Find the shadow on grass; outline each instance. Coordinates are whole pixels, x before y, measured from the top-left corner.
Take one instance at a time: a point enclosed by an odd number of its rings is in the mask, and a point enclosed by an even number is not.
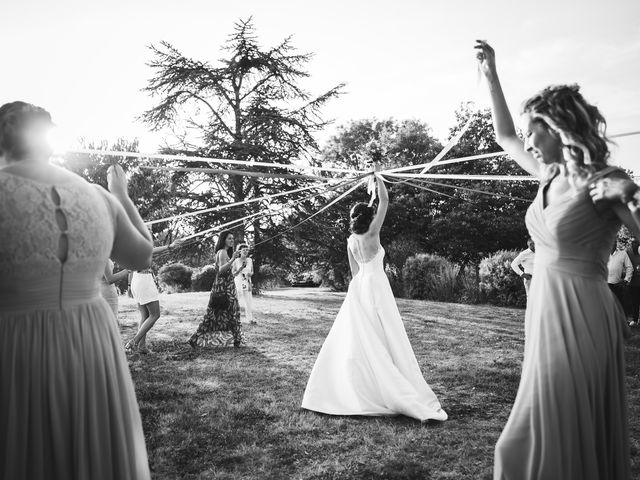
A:
[[[154,479],[373,479],[491,479],[494,445],[507,419],[518,387],[523,341],[523,311],[411,301],[399,301],[407,331],[424,374],[449,416],[449,421],[422,424],[406,417],[337,417],[301,410],[300,402],[311,367],[341,303],[340,295],[330,295],[325,299],[287,296],[275,298],[261,297],[255,299],[260,323],[245,330],[248,347],[241,349],[201,349],[195,353],[185,348],[184,342],[200,321],[197,314],[184,315],[180,296],[173,296],[163,323],[149,336],[153,355],[129,357],[138,396]],[[626,344],[631,450],[637,454],[640,435],[640,380],[640,337],[635,336]],[[207,300],[192,294],[188,299],[189,308]],[[632,454],[632,473],[640,479],[639,463]],[[134,310],[124,327],[125,337],[133,328]]]

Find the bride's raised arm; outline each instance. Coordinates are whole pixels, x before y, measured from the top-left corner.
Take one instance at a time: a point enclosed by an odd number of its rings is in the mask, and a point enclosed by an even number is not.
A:
[[[518,137],[512,117],[507,105],[501,86],[497,72],[495,60],[495,50],[485,41],[478,40],[474,48],[478,51],[477,55],[480,69],[487,81],[491,98],[493,123],[497,142],[524,170],[538,178],[542,176],[540,165],[536,159],[524,149],[524,142]]]
[[[376,174],[376,179],[379,201],[378,207],[375,215],[370,225],[368,233],[370,235],[379,235],[382,226],[388,209],[389,199],[387,188],[382,177]],[[375,172],[379,171],[379,167],[377,164]]]

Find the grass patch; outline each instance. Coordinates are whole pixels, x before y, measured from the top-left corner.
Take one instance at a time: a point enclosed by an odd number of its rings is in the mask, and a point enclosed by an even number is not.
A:
[[[408,300],[398,300],[406,328],[423,373],[451,418],[445,422],[422,423],[403,417],[334,417],[301,410],[300,405],[306,382],[316,357],[341,304],[344,295],[313,289],[273,291],[254,299],[258,325],[243,325],[248,347],[241,349],[203,349],[193,354],[185,343],[199,323],[208,299],[207,292],[161,295],[162,316],[147,338],[154,353],[128,357],[142,415],[153,479],[282,479],[315,480],[361,479],[492,479],[493,448],[509,414],[518,386],[523,347],[523,310]],[[640,477],[640,463],[637,459],[640,436],[640,377],[640,336],[635,336],[627,343],[627,370],[633,477]],[[121,297],[121,328],[124,340],[132,337],[137,325],[137,310],[130,299]]]

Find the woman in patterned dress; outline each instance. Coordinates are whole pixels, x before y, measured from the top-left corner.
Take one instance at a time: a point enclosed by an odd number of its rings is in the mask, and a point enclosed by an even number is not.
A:
[[[231,231],[223,231],[219,237],[215,248],[216,264],[218,271],[211,291],[209,304],[205,315],[197,330],[192,336],[188,343],[194,348],[201,346],[229,346],[240,347],[243,343],[240,321],[240,309],[232,269],[233,262],[241,255],[239,251],[234,252],[235,239]],[[221,297],[227,297],[222,308],[216,298]]]

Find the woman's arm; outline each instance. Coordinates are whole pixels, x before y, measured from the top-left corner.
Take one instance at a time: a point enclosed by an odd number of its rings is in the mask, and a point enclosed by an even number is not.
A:
[[[128,269],[127,292],[128,296],[131,298],[133,298],[133,296],[131,288],[132,279],[133,275],[133,271],[129,270]]]
[[[223,249],[218,251],[217,257],[217,262],[219,269],[219,273],[223,273],[229,270],[232,266],[234,261],[238,256],[238,252],[233,252],[232,256],[230,259],[225,249]]]
[[[113,284],[123,279],[128,276],[128,270],[123,270],[114,274],[111,269],[108,263],[105,267],[103,275],[105,280],[107,284]]]
[[[378,190],[379,204],[375,215],[371,223],[367,235],[379,235],[381,229],[385,219],[389,203],[389,197],[387,189],[383,179],[380,176],[376,175],[376,179]]]
[[[613,175],[599,180],[589,186],[590,190],[590,194],[594,203],[605,201],[613,203],[613,210],[621,221],[625,224],[636,238],[640,240],[640,188],[625,173],[618,172]]]
[[[238,275],[242,272],[246,265],[242,263],[244,262],[238,261],[240,259],[237,259],[233,261],[232,266],[232,273],[234,277]]]
[[[173,248],[169,245],[164,245],[166,246],[162,246],[154,247],[152,251],[152,254],[155,255],[162,253],[168,250],[170,250]]]
[[[518,136],[500,84],[495,62],[495,53],[493,49],[488,43],[478,40],[475,47],[478,51],[477,57],[479,61],[479,67],[487,81],[491,98],[493,123],[497,142],[524,170],[538,178],[542,176],[540,165],[529,153],[524,150],[524,143]]]
[[[115,233],[111,256],[119,264],[132,269],[144,269],[150,265],[152,252],[152,239],[150,234],[132,201],[129,197],[126,176],[119,165],[109,167],[107,176],[108,186],[112,196],[107,194],[114,211]]]
[[[347,246],[348,258],[351,272],[352,278],[356,276],[359,271],[359,267],[352,254],[351,250],[347,244]]]
[[[522,268],[521,262],[523,257],[523,253],[522,252],[511,262],[511,267],[514,272],[520,276],[522,276],[525,272],[524,273],[524,268]]]

